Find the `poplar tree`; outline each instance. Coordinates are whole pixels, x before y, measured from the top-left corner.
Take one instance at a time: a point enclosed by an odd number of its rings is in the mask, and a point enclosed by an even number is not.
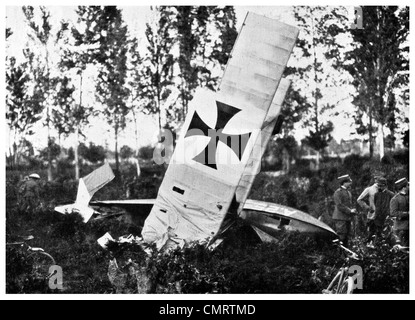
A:
[[[360,128],[359,133],[369,135],[370,154],[371,158],[374,152],[373,139],[377,124],[379,129],[380,142],[379,151],[381,158],[384,153],[384,127],[388,125],[392,132],[396,129],[396,118],[390,117],[391,111],[395,114],[396,110],[392,110],[390,103],[394,101],[389,97],[394,94],[393,89],[397,87],[406,87],[409,82],[409,60],[408,56],[409,46],[407,37],[409,33],[409,7],[400,8],[396,6],[362,6],[363,16],[363,29],[356,29],[351,31],[354,47],[347,55],[348,64],[344,67],[350,72],[354,80],[353,84],[357,89],[357,94],[354,100],[359,115],[366,115],[369,119],[368,123],[362,122],[361,118],[356,120]]]
[[[341,7],[303,6],[295,6],[294,13],[298,25],[300,29],[299,39],[297,43],[297,53],[303,64],[308,64],[298,68],[294,68],[294,79],[296,79],[294,85],[302,84],[302,90],[301,95],[297,96],[296,100],[305,107],[305,124],[309,129],[309,133],[305,140],[306,143],[317,152],[316,168],[319,169],[320,156],[332,138],[331,134],[334,128],[332,121],[324,121],[324,115],[335,107],[335,105],[325,100],[325,96],[329,90],[346,84],[346,81],[338,71],[339,65],[343,57],[344,47],[338,40],[338,36],[347,32],[348,22],[346,9]]]
[[[30,32],[28,35],[34,48],[31,48],[31,52],[36,53],[37,59],[32,59],[32,62],[36,61],[36,65],[32,65],[33,70],[36,74],[33,78],[36,93],[33,94],[37,97],[37,102],[40,108],[45,109],[45,122],[48,133],[48,146],[52,145],[51,134],[51,114],[52,104],[50,100],[52,96],[51,77],[51,72],[52,64],[50,54],[50,45],[54,38],[51,32],[52,26],[50,20],[50,13],[44,6],[40,7],[41,19],[41,24],[36,23],[35,10],[33,6],[24,6],[22,8],[28,27],[29,25]],[[52,181],[52,157],[50,149],[48,147],[48,171],[48,181]]]
[[[128,30],[127,26],[123,20],[121,10],[114,6],[106,6],[101,8],[97,9],[98,16],[96,21],[98,30],[100,31],[99,45],[96,60],[100,65],[96,87],[97,99],[104,105],[103,114],[109,125],[111,125],[114,131],[115,143],[115,150],[116,170],[119,171],[119,160],[118,141],[120,132],[126,127],[126,117],[129,112],[126,102],[130,93],[126,86],[127,76],[127,54],[129,49],[128,34]]]

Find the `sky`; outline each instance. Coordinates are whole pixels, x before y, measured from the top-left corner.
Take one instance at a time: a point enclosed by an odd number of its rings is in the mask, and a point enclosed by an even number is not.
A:
[[[9,6],[6,7],[6,25],[12,29],[14,33],[8,42],[8,55],[19,57],[26,40],[27,28],[24,22],[23,14],[20,6]],[[239,29],[248,11],[263,15],[272,18],[277,19],[288,24],[295,24],[294,19],[288,6],[235,6],[237,18],[237,28]],[[145,24],[150,16],[150,8],[147,6],[119,6],[123,11],[123,17],[129,27],[131,36],[135,36],[139,39],[144,37]],[[330,117],[330,120],[334,123],[335,129],[333,133],[334,138],[338,141],[351,138],[350,133],[350,129],[353,123],[352,119],[346,117],[344,111],[352,112],[351,98],[344,100],[336,107],[339,115]],[[157,121],[153,117],[141,115],[139,121],[140,125],[139,127],[140,145],[146,145],[151,144],[157,141]],[[88,140],[100,145],[106,145],[110,147],[113,145],[113,135],[109,132],[105,123],[97,121],[85,132]],[[76,16],[75,12],[76,6],[48,6],[52,19],[52,25],[57,26],[62,19],[76,21]],[[31,137],[33,144],[39,148],[46,147],[47,137],[46,131],[40,123],[39,126],[34,128],[39,133],[35,136]],[[120,146],[125,144],[134,145],[134,128],[130,126],[120,135]],[[299,141],[309,132],[297,125],[295,136]],[[338,92],[331,92],[333,100],[337,100],[339,95],[344,94],[344,90],[340,87]],[[71,138],[64,141],[64,146],[70,146],[75,143]],[[93,88],[91,91],[90,99],[93,99]]]
[[[24,17],[20,6],[6,6],[6,25],[12,29],[14,33],[9,39],[9,43],[8,54],[22,59],[22,49],[25,44],[28,29],[24,22]],[[144,37],[145,25],[150,16],[150,7],[146,6],[119,6],[123,11],[123,17],[129,27],[131,36],[137,37],[139,39]],[[157,141],[157,121],[153,117],[141,115],[138,121],[140,124],[139,129],[140,145],[146,145],[151,144]],[[95,121],[91,127],[85,132],[88,139],[98,145],[107,145],[111,147],[113,143],[112,134],[107,131],[107,127],[103,121]],[[76,20],[76,6],[48,6],[51,13],[51,22],[53,26],[58,26],[61,20]],[[246,6],[236,8],[237,20],[237,28],[239,29],[248,11],[253,11],[260,14],[270,13],[273,17],[278,16],[288,8],[277,7],[270,10],[270,7],[252,7]],[[40,124],[34,128],[37,134],[29,139],[39,148],[46,147],[47,139],[47,130]],[[128,126],[126,130],[120,135],[120,146],[126,144],[131,145],[135,143],[134,136],[134,127]],[[75,137],[70,137],[64,141],[64,145],[69,146],[74,145],[74,141]]]

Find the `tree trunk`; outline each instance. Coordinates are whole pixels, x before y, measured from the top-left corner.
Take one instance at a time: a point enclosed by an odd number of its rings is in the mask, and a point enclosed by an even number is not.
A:
[[[373,136],[372,132],[373,128],[373,120],[372,111],[372,107],[370,107],[369,114],[369,147],[370,157],[372,160],[374,152],[373,143]]]
[[[313,45],[314,67],[314,72],[315,90],[314,94],[315,102],[315,126],[316,134],[320,134],[319,119],[319,97],[318,74],[317,75],[318,64],[316,50],[316,44],[317,46],[314,36],[314,23],[313,10],[311,9],[312,22],[313,38]],[[320,151],[316,149],[316,170],[319,170],[320,166]]]
[[[79,155],[79,150],[78,152],[79,146],[79,120],[76,121],[75,138],[74,154],[75,158],[75,179],[78,180],[80,179],[80,174]],[[82,107],[82,92],[83,78],[82,69],[80,72],[80,90],[79,105],[78,109]]]
[[[288,151],[285,147],[283,150],[283,171],[286,171],[284,172],[289,173],[290,171],[290,156]]]
[[[75,179],[78,180],[80,179],[80,175],[79,156],[79,128],[77,125],[75,132],[75,143],[74,150],[75,168]]]
[[[51,151],[50,147],[51,147],[50,126],[50,120],[51,122],[50,116],[50,105],[47,100],[48,99],[46,97],[45,101],[47,104],[46,109],[47,107],[47,120],[48,140],[48,150],[47,154],[48,160],[48,168],[47,172],[48,176],[48,180],[50,183],[53,179],[52,170],[52,158]],[[47,77],[48,81],[47,82],[46,89],[46,93],[45,91],[47,97],[50,95],[50,84],[49,82],[50,78],[49,57],[49,53],[46,45],[45,44],[46,54],[46,59]]]
[[[133,116],[135,127],[136,152],[135,153],[135,160],[137,171],[137,176],[138,178],[141,174],[141,170],[139,162],[139,143],[138,126],[137,119],[135,113],[133,109]]]
[[[115,153],[116,169],[117,174],[119,171],[119,163],[118,146],[118,126],[116,123],[115,128]]]
[[[135,151],[135,155],[138,159],[139,153],[139,140],[138,129],[138,125],[136,115],[133,109],[132,116],[133,114],[133,119],[135,127],[135,145],[136,149]]]
[[[384,125],[382,124],[380,124],[379,129],[379,154],[381,160],[384,156]]]
[[[61,146],[61,134],[62,133],[58,132],[58,145],[60,149],[59,159],[61,159],[62,151],[63,153],[63,148]]]
[[[52,170],[52,164],[51,145],[50,126],[50,108],[49,103],[46,108],[47,108],[47,129],[48,135],[47,140],[48,138],[47,149],[47,157],[48,165],[47,172],[48,180],[50,183],[53,179]]]
[[[162,125],[161,112],[162,114],[161,107],[161,100],[160,96],[161,94],[159,90],[160,89],[157,89],[156,108],[158,111],[158,119],[159,133],[159,137],[158,142],[161,142],[162,130]]]
[[[12,165],[14,169],[17,165],[18,167],[18,159],[17,150],[17,146],[16,142],[13,142],[13,151],[11,159],[12,157]]]
[[[188,92],[188,88],[186,80],[183,80],[183,89],[182,93],[183,103],[183,109],[182,116],[180,120],[183,121],[184,121],[185,118],[187,113],[188,105],[188,101],[186,96],[186,92]]]
[[[161,111],[159,106],[158,120],[159,132],[159,142],[161,141],[162,129],[161,115]],[[159,103],[158,105],[160,105]]]
[[[10,165],[13,170],[14,166],[14,145],[15,141],[14,136],[13,134],[13,140],[12,137],[12,131],[10,128],[9,135],[9,142],[8,149],[9,147],[8,153],[9,151],[9,156],[6,155],[6,161],[7,159],[6,165]]]
[[[320,151],[316,151],[316,170],[317,172],[320,168],[320,155],[321,157]]]
[[[395,141],[395,130],[392,128],[390,128],[391,144],[391,151],[395,151],[396,146]]]
[[[51,140],[49,132],[49,124],[48,127],[48,146],[47,150],[48,166],[47,173],[48,177],[48,181],[51,182],[53,180],[52,169],[52,164],[51,147]]]
[[[379,152],[380,159],[382,159],[384,155],[384,130],[383,126],[384,120],[384,114],[383,109],[388,106],[386,106],[382,103],[384,102],[382,98],[380,86],[380,78],[381,74],[380,73],[382,69],[381,66],[381,60],[380,56],[378,56],[376,64],[376,69],[375,73],[376,75],[377,101],[379,110],[378,114],[380,115],[378,120],[379,124],[379,148],[378,152]],[[380,34],[380,24],[384,21],[381,21],[380,12],[379,8],[377,8],[377,16],[379,23],[377,25],[377,29]]]

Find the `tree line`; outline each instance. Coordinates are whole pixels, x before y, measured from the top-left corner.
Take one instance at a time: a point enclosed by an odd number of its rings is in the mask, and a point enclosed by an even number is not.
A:
[[[73,146],[76,178],[79,179],[79,145],[83,141],[85,129],[94,118],[105,119],[111,129],[115,143],[114,147],[117,171],[119,166],[119,152],[118,137],[130,121],[134,124],[137,157],[139,141],[138,115],[142,113],[156,116],[160,133],[164,129],[177,129],[184,120],[196,89],[201,87],[216,90],[237,37],[235,8],[231,6],[164,6],[152,7],[143,38],[133,37],[120,9],[115,6],[79,6],[76,10],[76,21],[61,21],[59,26],[52,25],[51,14],[47,7],[24,6],[22,10],[29,30],[21,62],[8,54],[6,58],[6,117],[9,129],[11,163],[18,161],[19,149],[29,135],[36,134],[32,127],[40,121],[48,131],[48,145],[46,157],[48,161],[48,179],[52,181],[52,145],[69,136],[75,136],[77,143]],[[296,144],[292,137],[296,123],[302,121],[309,132],[304,142],[321,154],[332,138],[333,123],[324,119],[337,106],[329,94],[336,88],[351,85],[356,89],[353,99],[356,133],[366,136],[372,146],[377,132],[384,135],[384,128],[388,128],[392,141],[409,120],[404,117],[402,107],[409,101],[409,60],[408,55],[409,7],[363,7],[363,29],[351,29],[346,7],[312,7],[298,6],[291,9],[301,33],[286,73],[293,83],[282,110],[285,120],[282,131],[276,138],[288,159]],[[14,31],[6,27],[6,45],[10,45],[9,40]]]

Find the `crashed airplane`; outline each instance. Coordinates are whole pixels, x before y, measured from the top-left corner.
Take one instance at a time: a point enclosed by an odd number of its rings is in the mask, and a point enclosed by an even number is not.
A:
[[[282,77],[298,36],[299,29],[256,14],[248,13],[234,47],[219,88],[217,92],[196,94],[190,109],[158,194],[156,200],[97,201],[90,204],[97,206],[118,206],[126,209],[133,218],[138,216],[143,222],[142,236],[145,243],[156,243],[159,248],[173,247],[179,243],[204,240],[215,241],[229,228],[230,217],[239,217],[251,225],[263,241],[273,241],[280,230],[296,231],[321,234],[336,237],[335,232],[323,223],[301,211],[279,205],[250,200],[248,198],[253,182],[260,169],[262,156],[271,137],[281,120],[279,116],[290,82]],[[90,218],[92,208],[87,206],[96,186],[91,184],[85,187],[80,183],[80,190],[87,196],[76,202],[72,207],[56,208],[63,213],[73,208],[80,211],[86,221]],[[99,172],[100,177],[94,178],[94,173],[88,178],[89,184],[99,180],[101,187],[112,179],[107,167]]]
[[[248,199],[239,217],[253,228],[263,242],[273,242],[280,233],[284,231],[291,232],[299,232],[311,235],[317,235],[329,238],[338,238],[334,230],[324,223],[308,214],[297,209],[273,203]],[[142,222],[147,218],[156,201],[155,199],[133,199],[131,200],[119,200],[97,201],[92,201],[90,205],[97,208],[108,207],[116,207],[124,210],[129,217],[129,221],[142,226]]]

